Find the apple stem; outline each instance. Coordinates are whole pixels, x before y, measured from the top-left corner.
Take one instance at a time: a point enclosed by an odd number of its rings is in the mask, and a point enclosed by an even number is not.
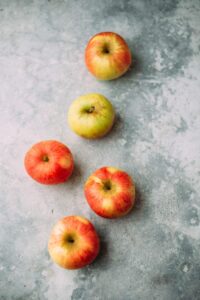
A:
[[[96,107],[92,106],[88,109],[88,113],[92,113],[95,109],[95,108]]]
[[[110,50],[108,45],[106,45],[108,44],[104,45],[103,49],[103,53],[106,54],[110,53]]]
[[[67,242],[70,243],[74,243],[74,241],[73,237],[69,236],[67,238]]]
[[[46,162],[50,161],[49,160],[48,156],[46,155],[43,156],[43,161]]]
[[[108,191],[109,189],[110,191],[112,187],[111,186],[111,182],[110,181],[106,181],[105,183],[104,181],[104,189]]]

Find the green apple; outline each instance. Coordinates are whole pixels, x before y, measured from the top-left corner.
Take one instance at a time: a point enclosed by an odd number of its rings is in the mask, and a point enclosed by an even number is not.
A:
[[[92,94],[87,94],[79,97],[73,101],[69,109],[68,114],[68,122],[71,129],[77,134],[83,137],[91,139],[98,138],[103,136],[109,132],[113,124],[115,116],[114,108],[108,99],[106,99],[102,94],[90,93]]]

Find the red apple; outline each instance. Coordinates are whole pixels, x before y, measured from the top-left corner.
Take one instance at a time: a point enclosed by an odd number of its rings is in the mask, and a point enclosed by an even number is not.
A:
[[[92,223],[85,218],[78,216],[69,216],[61,219],[54,227],[51,233],[49,241],[48,246],[49,253],[53,261],[63,268],[70,269],[78,269],[83,267],[91,263],[95,259],[99,252],[99,238]]]
[[[26,153],[24,162],[27,173],[35,180],[40,183],[45,184],[56,184],[61,183],[65,181],[69,178],[72,173],[74,165],[73,158],[72,154],[67,146],[57,141],[51,140],[42,141],[32,146],[30,150]]]
[[[104,80],[111,80],[119,77],[127,71],[131,64],[131,53],[129,48],[127,44],[123,38],[119,35],[113,32],[101,32],[92,37],[88,43],[85,52],[85,62],[88,69],[97,79]]]
[[[135,200],[135,187],[133,182],[130,176],[125,172],[116,168],[112,167],[102,167],[93,173],[88,179],[85,184],[84,190],[87,201],[93,211],[100,216],[106,218],[113,218],[120,217],[128,213],[132,208],[134,204]]]

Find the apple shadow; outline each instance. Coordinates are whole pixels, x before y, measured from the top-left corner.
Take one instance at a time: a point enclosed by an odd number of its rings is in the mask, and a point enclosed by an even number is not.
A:
[[[122,77],[124,79],[128,79],[133,77],[141,73],[142,71],[142,66],[141,59],[136,53],[132,51],[132,53],[135,53],[132,56],[132,61],[131,65],[128,70]]]
[[[74,183],[75,183],[78,178],[81,178],[82,173],[81,172],[80,164],[76,164],[78,163],[76,161],[74,164],[74,169],[70,178],[70,181]]]
[[[126,221],[130,219],[135,218],[135,222],[137,222],[138,218],[139,220],[142,214],[143,216],[144,202],[145,202],[139,187],[136,184],[135,186],[136,194],[135,198],[135,202],[133,207],[132,209],[127,215],[123,216],[121,220]]]
[[[144,202],[145,202],[140,189],[137,184],[136,186],[135,184],[135,203],[132,210],[131,210],[129,215],[132,216],[136,216],[138,217],[143,214]]]
[[[141,214],[142,211],[144,206],[144,197],[143,197],[140,189],[136,184],[135,188],[136,192],[135,204],[131,212],[133,214],[137,214],[135,215]]]
[[[101,138],[105,140],[109,139],[113,139],[116,136],[120,136],[121,134],[122,129],[123,131],[123,126],[124,122],[122,118],[118,112],[116,112],[115,119],[113,126],[110,131],[110,132],[105,135],[105,136]]]
[[[100,250],[98,255],[95,260],[92,264],[91,266],[94,268],[99,268],[100,265],[101,267],[101,268],[105,269],[109,268],[109,260],[108,249],[107,242],[104,240],[103,235],[99,234],[99,232],[98,232],[100,240]]]

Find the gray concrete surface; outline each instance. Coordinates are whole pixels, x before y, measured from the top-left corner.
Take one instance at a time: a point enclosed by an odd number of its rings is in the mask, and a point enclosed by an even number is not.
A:
[[[199,225],[200,155],[200,0],[170,0],[102,1],[20,0],[0,0],[0,85],[1,113],[0,122],[1,134],[0,251],[0,300],[15,300],[147,300],[200,300],[200,229]],[[47,252],[47,242],[52,225],[61,217],[73,214],[80,214],[89,218],[95,225],[101,237],[101,252],[97,260],[90,266],[80,271],[66,271],[52,263]],[[83,196],[83,185],[87,177],[97,168],[104,165],[117,166],[129,172],[135,180],[137,187],[137,203],[133,212],[123,219],[109,221],[99,218],[89,208]],[[89,38],[99,31],[115,31],[122,35],[130,45],[135,61],[129,73],[118,80],[110,82],[99,82],[88,73],[84,64],[84,48]],[[45,139],[57,139],[67,144],[75,156],[76,168],[70,181],[64,185],[46,187],[36,183],[26,175],[23,165],[24,154],[33,143]],[[114,128],[107,137],[96,141],[88,141],[75,136],[68,127],[65,116],[70,103],[78,96],[89,92],[102,93],[114,103],[118,116]]]

